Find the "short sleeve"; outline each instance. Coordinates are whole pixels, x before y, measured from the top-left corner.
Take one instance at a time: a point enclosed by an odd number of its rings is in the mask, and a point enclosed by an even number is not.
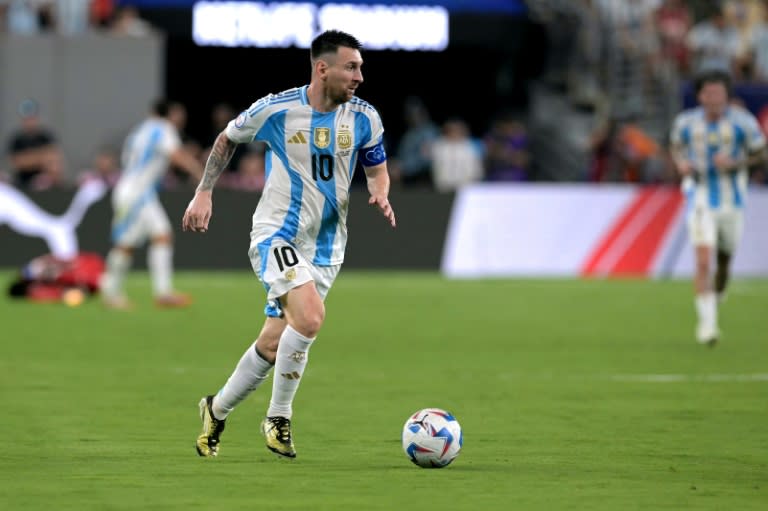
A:
[[[266,122],[273,110],[270,106],[270,102],[273,95],[271,94],[253,103],[248,109],[243,111],[234,119],[229,122],[225,130],[227,136],[230,140],[239,144],[244,143],[249,143],[254,140],[255,136]]]
[[[765,136],[756,118],[751,114],[744,115],[744,129],[746,137],[746,144],[748,151],[755,152],[760,150],[765,147],[766,143]]]
[[[370,139],[366,141],[362,144],[362,148],[366,149],[374,146],[383,141],[384,128],[379,113],[371,106],[365,113],[370,123]]]

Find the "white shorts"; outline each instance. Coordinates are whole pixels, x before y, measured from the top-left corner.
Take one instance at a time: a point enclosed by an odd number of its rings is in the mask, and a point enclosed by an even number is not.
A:
[[[266,289],[268,302],[265,308],[265,314],[270,317],[283,317],[279,299],[292,289],[308,282],[314,281],[316,289],[324,301],[340,269],[340,265],[328,266],[318,266],[311,264],[295,246],[280,238],[269,238],[265,240],[252,242],[248,254],[254,271]]]
[[[112,226],[112,240],[115,245],[130,247],[135,247],[146,242],[148,238],[170,235],[172,231],[170,222],[166,213],[156,196],[150,196],[131,202],[113,201],[114,215]]]
[[[688,212],[687,222],[689,238],[693,246],[708,246],[720,251],[732,254],[740,241],[743,229],[743,211],[739,209],[714,209],[704,206],[697,205]]]

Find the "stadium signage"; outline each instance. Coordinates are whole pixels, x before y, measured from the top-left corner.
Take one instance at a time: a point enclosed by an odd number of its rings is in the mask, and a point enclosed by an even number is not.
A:
[[[442,51],[447,47],[449,39],[449,11],[441,6],[373,5],[330,3],[319,6],[313,3],[277,2],[268,3],[256,2],[217,2],[201,1],[193,5],[192,28],[193,40],[197,45],[207,46],[279,48],[295,47],[308,48],[315,35],[327,29],[339,29],[354,33],[368,50]]]

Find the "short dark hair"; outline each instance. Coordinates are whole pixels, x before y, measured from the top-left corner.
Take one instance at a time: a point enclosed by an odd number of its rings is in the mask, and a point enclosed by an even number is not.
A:
[[[339,47],[346,47],[358,50],[362,49],[362,45],[359,40],[350,34],[337,30],[328,30],[316,36],[311,45],[310,55],[312,60],[316,59],[321,55],[327,53],[336,53]]]
[[[711,83],[721,83],[725,88],[729,97],[731,96],[732,86],[732,78],[728,72],[721,70],[709,70],[701,73],[694,79],[694,90],[697,96],[704,86]]]

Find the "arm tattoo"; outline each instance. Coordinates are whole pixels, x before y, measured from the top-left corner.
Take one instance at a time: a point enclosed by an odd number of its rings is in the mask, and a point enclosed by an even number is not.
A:
[[[217,180],[226,167],[232,156],[237,146],[236,142],[232,142],[223,132],[217,136],[205,166],[204,173],[200,182],[197,188],[198,191],[208,191],[212,190]]]

